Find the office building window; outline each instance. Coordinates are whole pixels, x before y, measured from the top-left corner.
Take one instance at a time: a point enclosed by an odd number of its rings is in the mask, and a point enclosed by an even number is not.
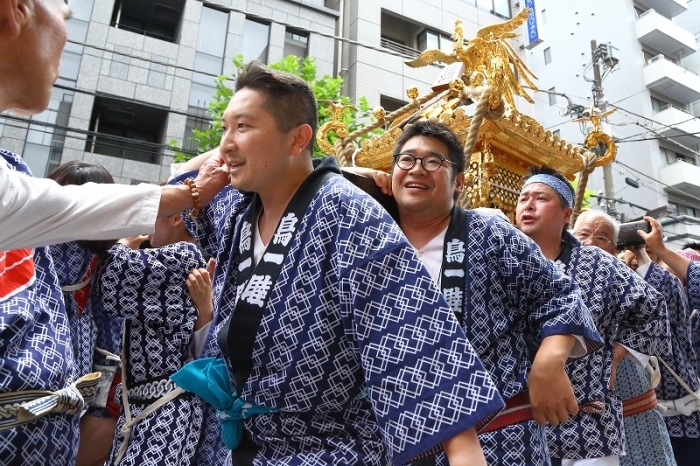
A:
[[[544,48],[544,61],[545,65],[551,63],[552,60],[551,55],[551,50],[548,46],[545,50]]]
[[[141,0],[137,1],[121,0],[116,0],[114,6],[111,22],[111,26],[170,42],[176,42],[178,38],[185,4],[185,0],[170,0],[167,5],[161,0]]]
[[[285,35],[284,56],[294,55],[300,58],[306,57],[308,53],[308,34],[293,30],[294,29],[286,29]]]
[[[243,35],[243,49],[242,51],[245,64],[256,59],[266,64],[268,55],[269,35],[270,25],[247,19],[245,21]]]
[[[453,42],[449,36],[437,32],[429,29],[425,29],[419,33],[416,39],[417,45],[417,49],[420,51],[424,51],[430,49],[439,49],[450,54],[453,50],[452,49]]]
[[[667,164],[671,164],[680,161],[691,164],[695,165],[697,164],[695,156],[691,154],[685,154],[679,153],[675,151],[661,147],[660,149],[661,153],[665,156]]]
[[[542,25],[546,25],[547,24],[547,20],[546,9],[542,9],[544,10],[541,10],[541,16],[540,16],[542,23]]]
[[[160,158],[168,114],[167,110],[153,106],[115,99],[102,96],[96,96],[91,118],[90,129],[94,134],[89,135],[85,151],[121,158],[157,164],[160,163]]]
[[[549,105],[552,106],[556,104],[557,100],[557,95],[555,94],[556,90],[555,87],[553,87],[549,89],[548,97],[549,99]]]
[[[476,4],[478,8],[505,19],[511,18],[510,0],[477,0]]]

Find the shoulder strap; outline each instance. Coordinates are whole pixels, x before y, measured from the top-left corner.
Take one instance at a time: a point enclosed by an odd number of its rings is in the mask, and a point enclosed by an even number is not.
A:
[[[452,218],[445,236],[441,274],[441,290],[444,297],[447,301],[461,326],[463,325],[464,316],[463,312],[465,273],[466,275],[466,245],[464,241],[467,236],[468,224],[467,211],[455,205],[453,209]]]

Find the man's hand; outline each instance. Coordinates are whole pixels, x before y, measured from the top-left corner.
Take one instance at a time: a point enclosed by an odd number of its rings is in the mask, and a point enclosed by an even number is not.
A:
[[[640,230],[637,231],[644,241],[649,249],[654,253],[658,255],[665,249],[661,227],[661,226],[657,220],[648,216],[644,216],[643,219],[650,223],[651,229],[650,234]]]
[[[569,416],[578,414],[578,405],[570,382],[565,370],[565,364],[576,342],[576,338],[571,335],[552,335],[543,339],[542,343],[535,357],[528,380],[529,395],[535,421],[540,425],[548,424],[555,426],[568,420]]]
[[[343,170],[369,178],[372,178],[384,194],[392,196],[392,179],[390,174],[382,171],[364,167],[344,167]]]
[[[199,172],[195,180],[195,183],[199,192],[200,204],[202,206],[208,205],[213,199],[226,185],[230,183],[230,175],[227,167],[222,157],[216,153],[204,161],[199,169]]]
[[[486,466],[487,464],[474,427],[472,427],[443,442],[442,446],[448,460],[449,466]]]
[[[193,269],[186,279],[186,285],[194,304],[198,311],[198,316],[195,323],[194,330],[198,330],[213,320],[213,294],[211,278],[212,277],[215,263],[214,259],[211,258],[207,266],[208,270],[203,268]]]
[[[629,354],[626,348],[619,343],[615,342],[613,344],[613,355],[611,373],[609,387],[611,390],[615,388],[616,376],[616,370],[620,362],[623,358]]]

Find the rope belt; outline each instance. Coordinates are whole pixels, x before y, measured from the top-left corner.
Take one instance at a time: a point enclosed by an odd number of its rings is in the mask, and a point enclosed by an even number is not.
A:
[[[657,404],[656,392],[653,388],[642,394],[632,398],[623,401],[623,416],[627,417],[646,412],[654,408]]]
[[[700,410],[700,388],[694,391],[662,358],[652,357],[652,360],[658,359],[688,394],[688,395],[675,400],[658,400],[658,404],[660,409],[661,414],[665,417],[669,417],[681,415],[689,416],[694,412]],[[700,387],[700,378],[697,383]]]
[[[79,414],[88,403],[92,401],[96,393],[101,373],[95,372],[83,376],[67,387],[54,392],[45,390],[32,390],[4,393],[0,394],[0,431],[8,430],[33,421],[49,414],[61,414],[72,415]]]
[[[114,464],[119,464],[125,454],[128,447],[132,431],[136,424],[164,405],[172,401],[184,392],[183,390],[166,378],[141,384],[131,389],[127,388],[126,333],[126,321],[125,321],[122,334],[121,374],[122,394],[122,403],[124,411],[125,423],[120,431],[123,437],[122,442],[114,462]],[[157,398],[154,402],[150,404],[133,419],[131,415],[131,407],[129,401],[129,396],[143,400],[149,400]]]

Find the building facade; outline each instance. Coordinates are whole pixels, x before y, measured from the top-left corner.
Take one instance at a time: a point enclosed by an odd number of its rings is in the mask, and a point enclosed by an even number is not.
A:
[[[612,165],[612,195],[606,194],[603,170],[598,168],[591,177],[589,187],[608,199],[601,199],[598,208],[616,213],[624,222],[637,218],[652,210],[662,211],[669,205],[669,215],[661,220],[666,234],[673,246],[700,239],[700,113],[700,56],[698,52],[700,35],[700,3],[681,0],[663,0],[562,2],[555,0],[535,0],[543,41],[530,49],[522,49],[524,59],[539,79],[537,86],[546,93],[537,93],[534,115],[543,125],[569,142],[581,144],[591,126],[570,122],[582,109],[593,106],[596,100],[593,78],[591,41],[596,41],[604,96],[599,96],[599,105],[618,109],[607,118],[605,130],[617,140],[618,154]]]
[[[0,147],[22,154],[36,176],[43,176],[56,166],[69,160],[82,160],[103,165],[121,183],[157,182],[169,176],[174,153],[166,145],[171,142],[177,147],[194,150],[189,137],[193,128],[205,128],[208,122],[206,108],[214,90],[215,76],[235,73],[232,58],[242,53],[245,62],[256,59],[272,63],[289,54],[315,56],[319,74],[334,73],[334,39],[303,31],[313,31],[333,35],[339,13],[323,5],[323,0],[266,0],[262,2],[226,0],[207,2],[186,0],[69,0],[73,18],[68,21],[69,41],[62,55],[59,79],[56,83],[48,110],[29,119],[6,114],[0,117]]]
[[[700,239],[700,78],[700,3],[683,0],[643,0],[568,2],[554,0],[444,0],[439,3],[421,0],[69,0],[74,17],[68,22],[69,36],[49,110],[30,119],[0,115],[0,147],[21,153],[38,177],[67,160],[84,160],[104,165],[120,183],[155,182],[168,176],[173,154],[168,143],[192,152],[191,130],[208,126],[206,107],[213,93],[215,75],[235,73],[232,58],[242,53],[245,61],[256,59],[271,63],[289,54],[314,56],[319,73],[344,77],[344,93],[354,100],[365,96],[372,107],[381,105],[389,112],[407,103],[406,89],[415,86],[425,95],[442,69],[437,65],[412,70],[403,63],[429,47],[451,51],[455,20],[461,20],[465,38],[472,37],[481,27],[510,18],[526,5],[534,5],[538,18],[540,42],[529,46],[522,36],[512,43],[539,80],[534,106],[518,98],[518,111],[534,116],[548,129],[569,142],[581,145],[589,128],[571,120],[596,101],[592,87],[591,40],[604,47],[608,55],[599,51],[605,103],[619,109],[609,117],[605,128],[618,142],[618,156],[612,167],[612,195],[605,196],[602,168],[595,171],[588,186],[605,197],[600,208],[608,208],[626,221],[668,205],[672,215],[663,220],[674,244]]]

